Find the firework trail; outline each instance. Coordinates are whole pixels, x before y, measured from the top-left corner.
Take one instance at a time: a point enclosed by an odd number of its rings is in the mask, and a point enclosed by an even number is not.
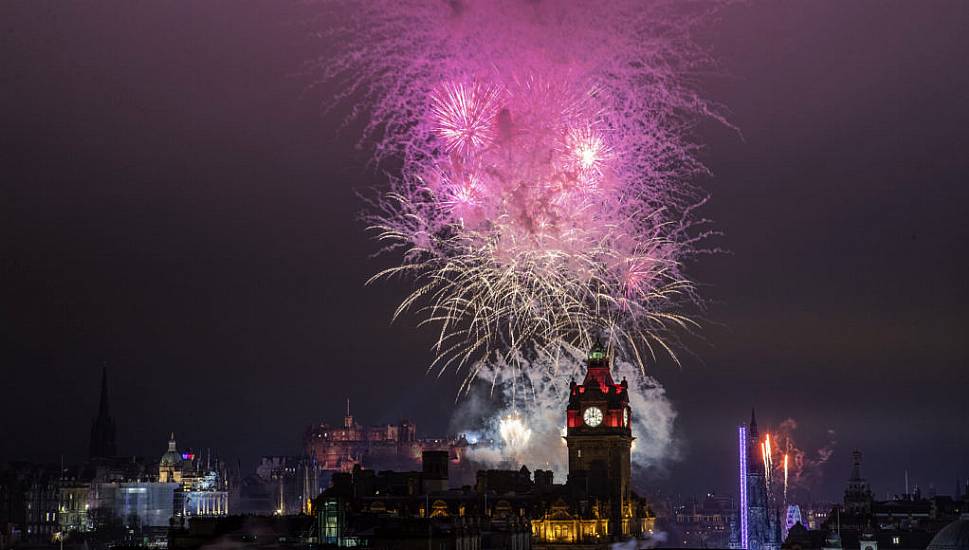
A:
[[[771,440],[770,433],[766,432],[764,440],[761,444],[761,450],[763,459],[765,475],[765,482],[767,494],[769,499],[772,498],[774,480],[773,476],[774,472],[774,466],[772,457],[773,447]]]
[[[785,453],[783,456],[783,503],[786,505],[788,501],[789,475],[789,454]]]
[[[465,370],[465,386],[498,364],[521,371],[575,347],[586,349],[600,336],[642,369],[661,350],[676,358],[668,342],[670,328],[693,325],[681,309],[698,298],[682,267],[704,236],[693,210],[701,201],[689,180],[705,172],[687,135],[699,118],[722,120],[714,106],[695,93],[688,80],[709,61],[690,39],[691,31],[710,13],[713,3],[620,0],[607,3],[543,2],[517,0],[429,2],[421,0],[328,3],[339,14],[322,33],[336,49],[323,63],[323,80],[346,90],[339,99],[358,102],[356,112],[368,120],[364,141],[374,147],[374,161],[395,163],[389,191],[375,200],[369,221],[384,250],[399,253],[403,263],[373,277],[412,276],[417,285],[394,315],[416,309],[437,330],[435,370]]]
[[[783,476],[783,496],[785,504],[789,502],[790,492],[797,490],[807,492],[819,481],[822,475],[822,469],[833,453],[835,444],[834,432],[829,430],[827,434],[827,443],[812,453],[805,450],[795,440],[794,433],[799,425],[793,418],[788,418],[779,425],[770,440],[766,440],[761,450],[765,453],[765,465],[768,463],[766,459],[775,451],[783,455],[783,461],[775,467],[777,473],[767,469],[769,479],[776,473]]]

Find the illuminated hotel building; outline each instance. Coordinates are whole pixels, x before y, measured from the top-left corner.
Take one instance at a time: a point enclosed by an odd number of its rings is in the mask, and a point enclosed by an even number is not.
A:
[[[532,519],[533,538],[539,543],[594,543],[640,535],[652,531],[653,520],[644,503],[631,493],[631,447],[633,439],[631,428],[632,411],[629,405],[628,384],[624,378],[618,385],[611,376],[609,358],[605,349],[597,345],[589,353],[585,378],[581,385],[572,380],[566,413],[569,474],[566,486],[569,493],[592,504],[587,508],[562,498],[553,502],[542,517]]]

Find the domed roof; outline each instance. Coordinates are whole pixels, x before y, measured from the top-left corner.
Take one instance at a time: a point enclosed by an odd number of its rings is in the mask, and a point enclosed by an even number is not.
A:
[[[926,550],[969,550],[969,515],[963,515],[962,518],[951,523],[937,533],[929,544]]]
[[[182,459],[181,454],[177,451],[174,433],[172,433],[168,445],[168,449],[162,456],[159,463],[159,467],[176,467],[182,464]]]
[[[842,541],[840,535],[837,531],[831,530],[827,536],[823,547],[827,549],[838,549],[843,548]]]

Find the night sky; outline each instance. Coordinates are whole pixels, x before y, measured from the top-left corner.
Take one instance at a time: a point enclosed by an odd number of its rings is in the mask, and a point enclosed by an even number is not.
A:
[[[407,283],[363,287],[367,277],[393,259],[371,257],[376,249],[358,218],[363,206],[357,195],[384,181],[355,146],[359,123],[341,128],[347,108],[325,109],[334,90],[315,86],[311,62],[327,50],[311,33],[325,8],[298,2],[0,2],[0,455],[0,459],[79,460],[85,456],[101,366],[107,364],[121,453],[160,456],[171,430],[183,445],[213,449],[251,465],[262,454],[297,453],[304,426],[323,420],[340,422],[347,396],[359,421],[375,424],[409,416],[426,436],[446,433],[458,380],[424,376],[433,338],[410,321],[389,322]],[[703,213],[725,234],[714,243],[730,251],[689,266],[710,302],[701,339],[690,340],[682,369],[664,362],[652,369],[676,405],[682,457],[657,484],[686,492],[733,491],[735,427],[755,405],[762,425],[797,419],[797,436],[807,450],[837,441],[815,495],[837,499],[849,473],[850,450],[862,449],[876,496],[902,491],[904,469],[923,487],[951,493],[957,477],[969,477],[969,293],[966,246],[969,241],[969,2],[753,2],[731,7],[703,38],[720,61],[720,74],[702,77],[699,87],[727,108],[740,133],[710,123],[697,135],[714,176],[699,183],[713,196]]]

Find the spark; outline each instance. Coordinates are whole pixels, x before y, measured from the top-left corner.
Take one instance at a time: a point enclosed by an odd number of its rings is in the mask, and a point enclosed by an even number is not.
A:
[[[772,447],[770,433],[766,433],[765,438],[761,445],[765,471],[765,482],[768,496],[770,496],[773,485],[773,472]]]
[[[606,161],[610,159],[612,152],[600,133],[589,127],[568,129],[566,140],[566,152],[565,165],[567,169],[576,172],[581,181],[588,185],[594,185],[603,175],[603,171],[606,166]]]
[[[761,445],[762,460],[764,465],[766,475],[769,479],[769,461],[765,442],[762,442]]]
[[[783,457],[783,500],[786,505],[788,498],[789,476],[789,456],[786,452]]]

